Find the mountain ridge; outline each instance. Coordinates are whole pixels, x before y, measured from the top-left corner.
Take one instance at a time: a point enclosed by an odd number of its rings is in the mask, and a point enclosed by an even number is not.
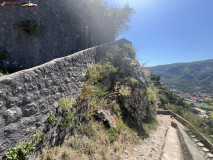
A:
[[[165,83],[170,89],[179,89],[182,91],[187,92],[191,92],[195,90],[199,90],[203,92],[209,93],[213,93],[211,89],[212,87],[213,89],[213,59],[210,59],[206,60],[198,61],[182,63],[177,63],[165,65],[161,65],[152,67],[150,67],[150,73],[161,77],[161,82]]]

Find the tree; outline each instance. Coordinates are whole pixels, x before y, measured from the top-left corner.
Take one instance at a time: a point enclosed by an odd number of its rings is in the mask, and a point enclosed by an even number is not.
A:
[[[114,6],[113,7],[109,7],[109,5],[101,0],[84,0],[84,4],[86,5],[84,12],[86,13],[83,13],[91,18],[88,18],[96,24],[96,25],[100,25],[104,31],[104,27],[108,27],[112,28],[114,36],[114,38],[118,37],[119,35],[123,33],[129,29],[129,25],[128,24],[132,15],[134,12],[134,11],[129,5],[125,5],[123,8],[119,8]]]
[[[130,18],[134,12],[134,10],[133,9],[128,6],[130,5],[125,5],[122,9],[114,7],[110,8],[111,15],[114,31],[115,37],[117,37],[121,34],[128,30],[129,28],[129,27],[128,23],[130,22]]]

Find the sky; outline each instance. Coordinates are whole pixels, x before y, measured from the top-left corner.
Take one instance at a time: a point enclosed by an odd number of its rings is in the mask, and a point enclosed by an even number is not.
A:
[[[131,17],[130,28],[128,31],[118,37],[118,39],[125,38],[131,41],[137,52],[137,57],[140,63],[146,66],[153,66],[165,64],[196,61],[209,59],[213,59],[213,0],[105,0],[110,5],[114,5],[118,7],[121,7],[128,3],[135,11],[135,14]]]

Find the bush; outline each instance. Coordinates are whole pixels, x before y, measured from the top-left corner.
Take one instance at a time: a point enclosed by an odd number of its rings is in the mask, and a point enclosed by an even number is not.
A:
[[[5,154],[5,159],[8,160],[27,160],[26,156],[29,154],[32,154],[34,151],[34,146],[33,144],[28,142],[25,142],[23,143],[10,148]]]
[[[60,122],[60,126],[62,127],[66,127],[70,126],[71,123],[74,117],[74,112],[70,112],[65,116],[63,116]]]
[[[20,24],[14,24],[15,28],[19,30],[24,31],[29,34],[32,35],[36,34],[37,32],[38,34],[38,20],[31,21],[27,20],[26,21],[22,21]]]
[[[138,87],[139,83],[138,80],[134,79],[135,78],[130,78],[130,81],[131,87],[135,88]]]
[[[56,115],[50,114],[49,115],[49,116],[47,120],[46,119],[46,123],[50,124],[51,125],[58,119],[54,116]]]
[[[118,133],[116,129],[112,128],[110,128],[109,131],[109,139],[110,143],[113,143],[118,137]]]
[[[43,132],[38,132],[30,138],[33,144],[40,143],[40,142],[44,143],[45,139],[45,133]]]
[[[75,100],[70,97],[64,97],[60,99],[58,103],[58,106],[64,111],[68,111],[72,106],[76,104],[76,100]]]

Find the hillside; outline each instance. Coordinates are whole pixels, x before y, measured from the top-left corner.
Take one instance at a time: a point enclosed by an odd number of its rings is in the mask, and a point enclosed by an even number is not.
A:
[[[182,91],[187,92],[191,92],[197,90],[201,91],[202,92],[212,93],[213,92],[212,87],[213,89],[213,59],[210,60],[200,61],[199,61],[188,63],[178,63],[166,65],[161,65],[153,67],[150,68],[150,73],[161,77],[161,82],[163,82],[170,88],[179,89]]]

